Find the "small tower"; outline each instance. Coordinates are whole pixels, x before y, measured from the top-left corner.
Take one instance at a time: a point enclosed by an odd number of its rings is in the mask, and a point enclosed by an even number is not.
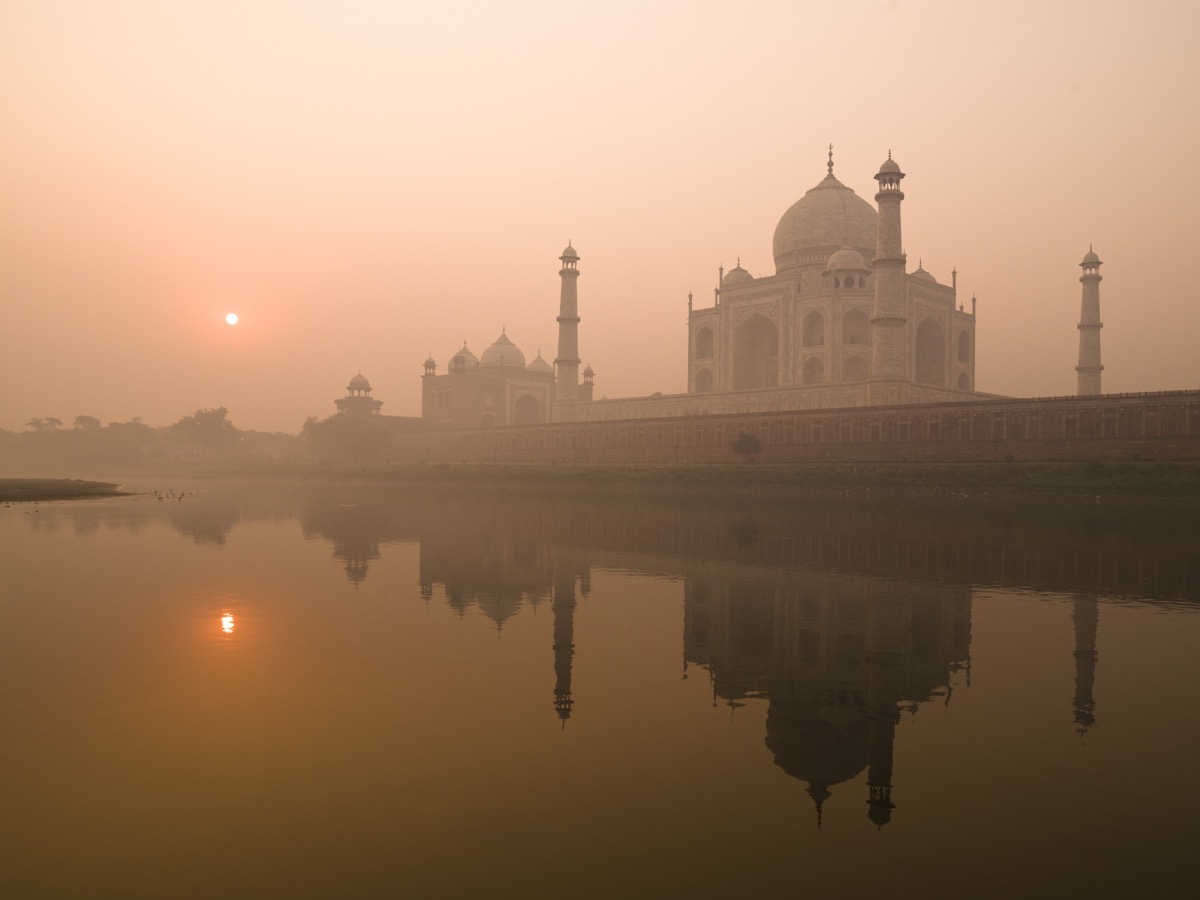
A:
[[[429,355],[424,363],[424,377],[435,376],[437,363],[431,355]]]
[[[558,354],[555,360],[556,378],[556,402],[573,402],[579,399],[579,376],[578,325],[580,321],[577,305],[578,254],[569,242],[560,259],[562,266],[560,270],[561,284],[560,297]]]
[[[874,197],[879,207],[876,255],[873,264],[875,272],[875,290],[870,323],[872,332],[871,380],[898,381],[908,378],[908,354],[905,275],[906,261],[902,242],[900,205],[905,197],[899,185],[905,176],[889,153],[875,177],[880,189]]]
[[[368,380],[360,372],[351,379],[347,389],[347,396],[334,401],[339,413],[347,413],[363,415],[379,414],[380,409],[383,404],[380,400],[373,399],[370,395],[372,389]]]
[[[582,401],[592,401],[594,398],[594,370],[589,366],[583,370],[583,382],[581,386],[579,399]]]
[[[1076,368],[1078,375],[1077,395],[1084,396],[1101,394],[1101,375],[1103,368],[1101,361],[1101,338],[1100,331],[1103,326],[1100,319],[1099,282],[1103,279],[1098,270],[1103,263],[1090,247],[1080,264],[1082,271],[1080,279],[1082,286],[1081,316],[1079,325],[1080,337],[1078,364]]]

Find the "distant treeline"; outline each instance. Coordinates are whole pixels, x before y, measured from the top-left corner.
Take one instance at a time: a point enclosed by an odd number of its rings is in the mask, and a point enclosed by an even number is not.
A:
[[[201,409],[168,426],[156,428],[135,420],[103,424],[95,416],[79,415],[70,426],[53,417],[32,419],[23,433],[0,430],[0,469],[85,470],[99,468],[133,468],[167,462],[202,462],[233,458],[274,457],[297,457],[301,454],[300,440],[294,435],[239,430],[229,419],[226,407]]]
[[[238,429],[231,421],[226,407],[200,409],[165,427],[152,427],[137,420],[104,424],[95,416],[78,415],[70,425],[54,417],[31,419],[23,432],[0,430],[0,472],[32,471],[74,473],[101,470],[131,470],[169,466],[199,467],[226,464],[251,468],[276,462],[337,464],[387,461],[391,455],[388,429],[377,417],[335,414],[323,420],[311,416],[298,434],[272,433]]]

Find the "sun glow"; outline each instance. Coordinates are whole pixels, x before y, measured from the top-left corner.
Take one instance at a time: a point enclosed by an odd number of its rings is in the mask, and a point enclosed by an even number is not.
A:
[[[225,316],[225,320],[230,326],[238,324],[239,319],[238,314],[231,312]]]
[[[221,616],[221,629],[223,633],[230,634],[233,632],[235,625],[234,617],[231,613],[226,613]]]

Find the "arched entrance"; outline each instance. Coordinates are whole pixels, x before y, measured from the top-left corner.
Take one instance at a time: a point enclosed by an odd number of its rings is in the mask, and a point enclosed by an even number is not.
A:
[[[535,396],[527,394],[518,398],[514,405],[514,425],[527,425],[538,424],[542,421],[541,410],[541,405]]]
[[[946,381],[945,340],[941,327],[932,319],[926,318],[916,331],[915,364],[915,379],[916,383],[945,386]]]
[[[734,340],[733,389],[749,389],[775,386],[778,382],[778,328],[763,315],[752,315],[738,327]]]

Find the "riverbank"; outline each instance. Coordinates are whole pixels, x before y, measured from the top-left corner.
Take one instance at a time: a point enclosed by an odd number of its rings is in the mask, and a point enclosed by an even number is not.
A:
[[[119,485],[105,482],[84,481],[77,479],[4,479],[0,478],[0,503],[85,499],[128,495],[129,492],[121,490]]]
[[[1019,493],[1100,495],[1192,499],[1200,499],[1200,461],[1131,461],[1096,462],[842,463],[763,464],[754,462],[719,465],[656,466],[621,465],[396,463],[285,463],[251,466],[220,465],[193,471],[192,477],[253,477],[310,480],[349,480],[385,483],[435,485],[440,484],[589,489],[669,489],[778,491],[801,492],[858,489],[912,491],[934,494],[993,490]]]

